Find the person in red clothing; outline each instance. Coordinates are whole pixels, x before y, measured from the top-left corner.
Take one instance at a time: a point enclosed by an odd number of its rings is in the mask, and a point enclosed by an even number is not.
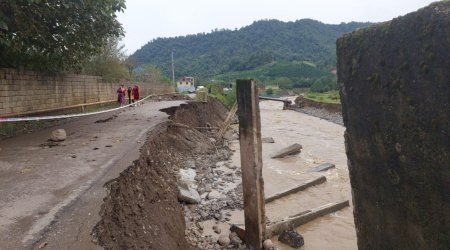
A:
[[[118,98],[118,102],[120,106],[124,105],[125,101],[125,96],[126,88],[125,90],[124,85],[122,85],[118,88],[117,92]]]
[[[139,87],[138,85],[134,85],[133,90],[132,88],[133,94],[133,102],[135,102],[139,101]],[[140,105],[140,104],[141,103],[137,104]]]

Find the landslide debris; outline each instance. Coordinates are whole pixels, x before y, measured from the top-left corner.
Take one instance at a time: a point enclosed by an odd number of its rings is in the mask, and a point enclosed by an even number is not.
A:
[[[231,191],[222,187],[225,181],[234,182],[239,178],[239,171],[236,166],[228,166],[231,170],[226,174],[220,169],[226,165],[224,161],[228,159],[230,151],[224,142],[214,137],[215,133],[213,129],[204,129],[217,127],[222,123],[226,116],[227,109],[220,103],[210,99],[207,103],[191,102],[180,107],[163,110],[170,114],[171,121],[159,125],[148,134],[147,140],[141,149],[141,157],[117,178],[107,183],[108,193],[104,200],[100,214],[101,219],[93,230],[92,234],[95,242],[107,249],[194,249],[219,248],[219,243],[211,237],[201,237],[196,226],[199,221],[212,219],[223,220],[226,216],[221,210],[242,207],[241,187],[238,183]],[[179,202],[178,198],[180,187],[188,188],[187,184],[195,188],[202,197],[209,200],[198,205],[187,205]],[[180,169],[195,169],[195,184],[189,183],[180,183]],[[186,231],[186,223],[190,225]],[[238,241],[241,247],[245,246]]]

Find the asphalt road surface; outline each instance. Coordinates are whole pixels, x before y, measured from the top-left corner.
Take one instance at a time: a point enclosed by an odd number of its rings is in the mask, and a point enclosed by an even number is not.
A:
[[[147,132],[156,125],[168,120],[168,115],[158,110],[179,105],[184,101],[147,102],[140,106],[129,108],[119,111],[69,120],[58,126],[0,141],[0,249],[33,249],[46,245],[45,249],[101,249],[93,243],[90,234],[93,227],[100,219],[98,214],[106,192],[104,185],[107,181],[115,178],[135,160],[139,158],[139,149],[145,141]],[[68,138],[58,146],[51,147],[45,146],[53,129],[64,128]],[[106,122],[95,122],[102,120]]]

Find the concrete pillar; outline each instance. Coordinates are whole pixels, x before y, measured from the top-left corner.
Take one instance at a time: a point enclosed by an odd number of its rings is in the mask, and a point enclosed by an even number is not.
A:
[[[338,73],[346,134],[346,146],[353,197],[355,222],[359,249],[447,249],[450,244],[450,45],[450,1],[441,1],[402,17],[345,35],[337,41]]]

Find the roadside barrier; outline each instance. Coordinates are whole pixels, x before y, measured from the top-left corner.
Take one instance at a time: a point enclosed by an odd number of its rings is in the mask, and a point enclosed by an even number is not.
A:
[[[3,122],[10,122],[29,121],[51,120],[53,119],[63,119],[70,118],[87,116],[92,115],[115,111],[129,107],[137,104],[142,102],[148,98],[158,96],[163,96],[161,95],[149,95],[134,103],[115,108],[111,109],[93,112],[86,113],[82,113],[67,115],[42,116],[34,117],[13,117],[1,118],[0,116],[0,123]],[[169,94],[165,94],[163,95],[167,95]],[[171,94],[173,93],[168,93]]]

